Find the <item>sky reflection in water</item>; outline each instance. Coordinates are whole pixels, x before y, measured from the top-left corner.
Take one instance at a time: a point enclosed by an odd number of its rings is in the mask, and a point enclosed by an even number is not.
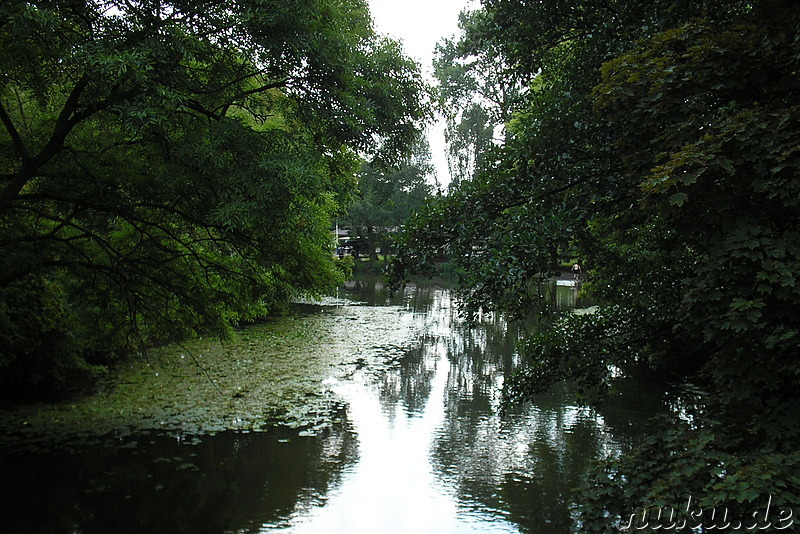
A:
[[[345,380],[331,380],[332,390],[347,401],[350,429],[358,443],[358,460],[342,473],[340,485],[327,496],[324,506],[298,510],[280,530],[300,534],[340,532],[354,533],[454,533],[568,532],[570,527],[569,491],[582,474],[590,458],[612,453],[622,446],[612,435],[600,414],[566,403],[563,390],[543,399],[543,406],[532,406],[501,416],[498,412],[503,375],[517,364],[513,348],[517,331],[501,319],[490,317],[471,329],[461,322],[447,292],[418,287],[403,301],[409,313],[397,328],[409,328],[417,337],[396,366],[376,373],[364,368]],[[381,291],[368,295],[372,304],[380,303]],[[559,298],[559,304],[569,299],[569,295]],[[263,531],[277,530],[265,524]]]
[[[498,414],[503,377],[519,363],[514,350],[518,330],[497,316],[487,316],[472,329],[463,324],[447,291],[426,287],[410,288],[392,299],[378,284],[353,285],[337,299],[323,306],[305,306],[296,327],[317,333],[312,346],[347,352],[348,365],[338,366],[327,381],[332,391],[347,402],[342,421],[317,436],[305,436],[290,428],[251,433],[225,432],[197,440],[172,438],[154,432],[109,444],[74,444],[66,450],[0,450],[0,472],[5,477],[0,492],[1,531],[64,534],[137,533],[246,534],[266,532],[345,534],[567,533],[572,529],[571,491],[583,477],[591,459],[616,452],[636,438],[642,419],[662,407],[659,398],[633,392],[598,411],[573,405],[566,389],[558,388],[532,405]],[[262,330],[252,329],[240,349],[254,359],[252,338]],[[556,295],[555,305],[568,305],[575,294]],[[344,331],[359,339],[334,337]]]

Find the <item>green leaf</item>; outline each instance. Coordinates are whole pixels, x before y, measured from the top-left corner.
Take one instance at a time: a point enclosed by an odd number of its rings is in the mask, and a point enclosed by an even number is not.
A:
[[[688,194],[681,192],[671,195],[669,201],[671,205],[681,206],[688,201]]]

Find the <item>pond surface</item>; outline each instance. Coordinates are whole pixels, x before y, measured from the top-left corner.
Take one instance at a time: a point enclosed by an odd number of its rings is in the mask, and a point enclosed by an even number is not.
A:
[[[220,350],[195,344],[192,349],[203,364],[204,381],[217,392],[196,407],[180,390],[193,388],[188,371],[159,385],[175,394],[162,397],[150,392],[147,403],[158,414],[137,414],[137,424],[121,423],[120,387],[87,403],[90,422],[106,439],[89,440],[80,422],[88,419],[74,405],[52,412],[0,413],[8,421],[37,426],[53,440],[52,425],[64,429],[59,447],[45,446],[24,436],[0,442],[0,531],[15,533],[91,534],[98,533],[248,533],[269,532],[337,534],[566,533],[574,529],[571,490],[579,483],[592,459],[619,452],[635,439],[644,420],[664,407],[650,389],[633,386],[600,410],[576,406],[565,388],[555,390],[536,403],[500,414],[502,378],[519,364],[514,348],[519,331],[498,316],[485,317],[471,328],[463,323],[447,290],[414,286],[392,299],[375,283],[352,283],[328,303],[302,305],[300,316],[244,329],[236,341],[224,345],[224,355],[240,362],[241,374],[217,370],[210,355]],[[294,404],[306,426],[270,428],[264,418],[292,412],[280,402]],[[558,308],[575,305],[574,287],[559,287]],[[136,370],[132,376],[156,376],[149,361],[146,371]],[[290,363],[268,371],[268,365],[282,358]],[[310,413],[322,414],[309,427]],[[93,404],[114,406],[105,412]],[[189,424],[179,423],[184,411]]]

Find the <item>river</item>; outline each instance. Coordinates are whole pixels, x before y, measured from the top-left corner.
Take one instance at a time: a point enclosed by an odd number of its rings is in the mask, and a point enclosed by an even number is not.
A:
[[[336,299],[301,305],[288,330],[277,323],[244,328],[236,340],[224,345],[225,356],[247,370],[247,379],[216,371],[210,360],[202,360],[204,380],[229,399],[222,407],[181,401],[181,383],[158,383],[167,400],[187,403],[165,407],[163,397],[149,396],[148,406],[159,406],[159,414],[138,419],[151,422],[110,431],[125,411],[111,395],[92,402],[110,409],[92,408],[80,413],[105,413],[103,418],[47,416],[61,429],[87,423],[109,439],[88,439],[85,428],[54,446],[19,438],[0,443],[0,519],[2,532],[67,534],[132,533],[209,534],[270,532],[335,534],[566,533],[575,530],[572,494],[593,459],[619,453],[635,440],[645,419],[665,406],[651,389],[632,383],[599,410],[574,404],[567,387],[557,388],[531,405],[500,411],[503,378],[520,363],[514,350],[519,328],[494,314],[483,317],[473,326],[464,324],[448,291],[432,287],[411,287],[392,297],[377,283],[349,283]],[[294,427],[257,424],[281,405],[269,401],[269,394],[302,405],[284,385],[296,383],[287,372],[301,373],[320,390],[302,396],[313,399]],[[554,305],[563,309],[576,306],[574,287],[558,287]],[[295,366],[262,373],[281,358]],[[20,425],[46,427],[27,413]],[[164,380],[163,372],[147,372],[152,380]],[[74,404],[58,413],[77,412]],[[301,339],[287,345],[285,337]],[[323,414],[316,422],[309,414]]]

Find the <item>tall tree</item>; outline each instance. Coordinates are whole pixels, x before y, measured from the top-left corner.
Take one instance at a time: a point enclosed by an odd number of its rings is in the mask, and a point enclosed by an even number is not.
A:
[[[426,114],[425,92],[417,65],[402,55],[399,44],[376,35],[364,0],[243,0],[222,3],[205,0],[95,0],[82,2],[41,0],[3,3],[0,7],[0,297],[0,381],[7,392],[22,384],[69,383],[85,369],[87,355],[126,350],[140,343],[205,331],[224,333],[232,322],[264,313],[299,293],[320,293],[341,279],[330,253],[330,219],[352,195],[358,153],[376,153],[391,163],[405,155]]]
[[[463,266],[467,305],[526,314],[539,305],[537,282],[565,252],[581,257],[593,276],[589,291],[605,303],[595,315],[563,317],[549,330],[527,340],[521,349],[531,364],[507,384],[509,397],[526,400],[557,380],[576,380],[589,400],[608,391],[614,375],[646,373],[696,384],[671,423],[621,460],[611,460],[583,490],[581,532],[608,532],[637,507],[672,505],[677,512],[689,494],[698,508],[728,507],[732,514],[765,506],[770,494],[772,506],[785,507],[800,504],[800,451],[796,445],[799,367],[795,355],[800,326],[796,274],[800,259],[797,193],[799,128],[797,119],[800,6],[793,2],[765,1],[717,2],[543,1],[486,0],[484,30],[531,86],[511,121],[505,145],[473,180],[411,223],[404,250],[394,267],[399,278],[445,251]]]
[[[434,75],[438,82],[438,106],[446,121],[445,135],[448,149],[448,161],[451,178],[450,186],[454,188],[462,181],[471,179],[482,164],[485,154],[502,141],[504,126],[510,118],[512,109],[524,87],[519,81],[519,75],[505,63],[499,52],[497,42],[486,38],[473,40],[478,34],[487,35],[479,29],[488,22],[484,11],[463,11],[459,16],[459,26],[462,31],[460,38],[447,38],[438,43],[435,50]]]
[[[384,253],[392,252],[394,236],[409,218],[413,214],[424,206],[425,202],[431,197],[435,172],[431,159],[430,149],[426,139],[422,138],[414,144],[411,154],[402,159],[399,165],[391,167],[373,163],[364,162],[358,174],[358,192],[355,200],[348,208],[342,220],[342,224],[348,227],[373,259],[377,259],[377,249],[381,248]]]

